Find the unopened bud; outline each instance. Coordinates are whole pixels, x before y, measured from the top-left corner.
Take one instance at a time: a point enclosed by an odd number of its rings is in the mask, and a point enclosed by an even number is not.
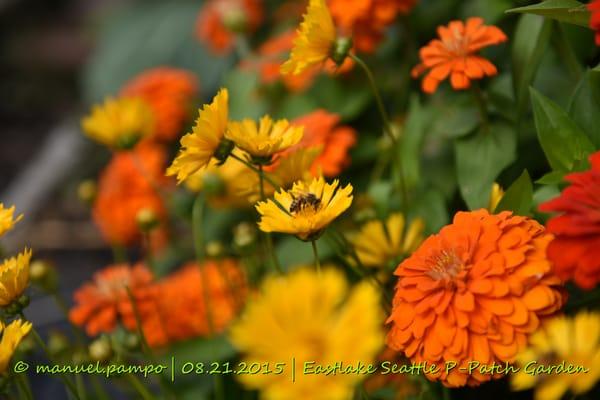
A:
[[[92,342],[89,346],[89,354],[91,359],[95,361],[105,362],[111,358],[113,353],[111,344],[109,338],[105,336],[101,336],[101,337]]]
[[[213,258],[217,258],[223,255],[225,251],[225,249],[222,243],[218,241],[211,241],[206,244],[206,252],[207,256]]]
[[[141,208],[136,215],[136,222],[140,230],[144,232],[149,232],[158,226],[160,222],[156,213],[152,209],[148,208]]]
[[[223,14],[222,19],[224,26],[230,31],[236,33],[242,33],[246,31],[248,27],[248,24],[246,12],[241,8],[233,8],[228,10]]]
[[[233,240],[236,247],[241,248],[245,248],[253,244],[256,238],[256,231],[255,227],[251,223],[244,222],[237,225],[234,229],[234,233]]]
[[[53,356],[58,356],[64,353],[68,349],[70,345],[69,340],[63,333],[57,332],[51,332],[48,339],[48,349],[49,353]]]
[[[83,181],[78,185],[77,190],[77,194],[79,199],[86,204],[90,204],[94,202],[97,192],[97,186],[94,180],[89,179]]]

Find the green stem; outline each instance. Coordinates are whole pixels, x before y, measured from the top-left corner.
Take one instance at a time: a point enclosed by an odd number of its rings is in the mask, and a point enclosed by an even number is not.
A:
[[[569,71],[569,72],[576,81],[580,81],[582,74],[582,67],[567,37],[562,24],[556,21],[555,26],[555,35],[553,38],[554,45],[560,57],[566,65]]]
[[[205,251],[203,229],[203,217],[205,205],[205,198],[201,192],[196,198],[193,205],[192,216],[192,227],[193,233],[194,249],[196,254],[196,258],[198,263],[202,263],[205,258]]]
[[[128,373],[124,375],[127,380],[128,380],[131,385],[139,394],[144,400],[155,400],[155,398],[148,390],[139,380],[134,374]]]
[[[45,344],[35,328],[32,326],[31,330],[31,334],[32,334],[36,343],[45,354],[48,359],[52,362],[54,362],[54,360]],[[68,392],[77,400],[82,400],[76,388],[72,382],[64,376],[60,376],[59,379],[64,383],[66,387]],[[23,312],[21,311],[19,314],[23,321],[28,321]]]
[[[373,75],[370,69],[367,65],[362,59],[352,53],[350,56],[361,68],[364,72],[367,77],[370,86],[376,101],[378,109],[384,125],[384,131],[389,137],[392,142],[396,142],[396,139],[391,128],[391,125],[389,117],[386,111],[380,94],[378,89]]]
[[[321,266],[317,247],[316,240],[311,240],[312,248],[314,256],[316,269],[318,274],[320,275],[321,273]]]
[[[275,253],[271,235],[268,231],[264,233],[267,251],[268,251],[271,257],[274,269],[279,273],[282,274],[283,272],[278,260],[277,256]],[[264,201],[266,198],[264,188],[264,181],[265,176],[262,165],[258,167],[259,183],[261,200]]]
[[[472,87],[472,91],[477,105],[479,110],[482,125],[484,130],[487,132],[489,131],[489,121],[487,103],[478,84],[473,82]]]
[[[20,394],[21,394],[28,400],[34,400],[33,395],[29,383],[26,381],[24,373],[20,373],[22,374],[15,374],[15,378]]]

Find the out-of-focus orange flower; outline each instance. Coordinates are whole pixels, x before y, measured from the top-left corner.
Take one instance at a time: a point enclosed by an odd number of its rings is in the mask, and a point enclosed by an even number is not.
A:
[[[571,183],[559,196],[540,205],[540,210],[546,212],[557,212],[561,214],[550,219],[547,223],[547,230],[554,234],[555,238],[548,247],[548,256],[552,260],[557,275],[563,279],[573,279],[577,285],[584,289],[593,289],[600,281],[600,221],[598,217],[598,210],[600,210],[600,152],[596,152],[590,157],[591,167],[589,171],[573,173],[566,176],[566,180]]]
[[[148,210],[153,212],[159,220],[164,221],[166,213],[163,202],[158,192],[159,187],[165,187],[168,182],[164,175],[166,156],[164,149],[159,145],[148,142],[138,144],[133,151],[116,153],[101,174],[98,185],[97,196],[92,209],[92,216],[102,235],[108,243],[122,245],[131,245],[140,239],[140,232],[136,218],[138,213],[142,210]],[[160,247],[165,238],[165,229],[162,225],[157,229],[153,230],[150,235],[153,246]]]
[[[74,293],[75,304],[69,313],[69,318],[74,324],[84,327],[87,333],[92,336],[96,335],[102,332],[111,332],[116,326],[118,322],[122,322],[130,329],[135,328],[136,324],[135,315],[126,287],[130,290],[140,312],[145,312],[147,308],[152,306],[156,293],[152,285],[153,275],[143,264],[137,264],[132,267],[126,264],[115,264],[107,267],[95,274],[92,282],[87,282]]]
[[[591,11],[590,28],[596,31],[596,35],[595,37],[597,46],[600,46],[600,0],[592,0],[588,5],[588,9]]]
[[[243,306],[247,293],[245,275],[235,260],[226,259],[217,261],[207,261],[200,266],[196,263],[189,263],[156,285],[158,295],[153,309],[148,308],[148,312],[142,315],[144,333],[146,338],[151,346],[161,346],[171,342],[219,333],[223,331],[236,316]]]
[[[553,274],[551,264],[546,255],[546,249],[552,237],[539,223],[525,217],[515,216],[508,212],[491,215],[485,210],[457,213],[452,224],[445,227],[438,234],[430,236],[413,255],[401,263],[395,273],[398,278],[392,312],[387,322],[392,326],[386,341],[391,348],[401,351],[414,362],[426,362],[444,366],[448,362],[457,362],[456,367],[448,372],[443,368],[435,374],[426,374],[429,380],[438,380],[448,387],[460,387],[466,384],[474,386],[493,378],[500,378],[502,374],[481,374],[478,370],[467,373],[461,367],[468,367],[470,361],[477,361],[482,365],[512,362],[518,353],[526,347],[528,337],[539,327],[540,320],[558,311],[566,300],[560,279]]]
[[[450,83],[454,89],[465,89],[470,87],[471,80],[477,80],[487,76],[493,76],[497,74],[497,69],[490,61],[476,54],[483,48],[505,42],[508,38],[497,26],[485,26],[482,18],[474,17],[468,19],[466,23],[459,21],[451,21],[448,26],[438,26],[438,34],[441,39],[435,39],[420,50],[421,63],[412,69],[412,76],[416,78],[427,72],[422,82],[422,88],[425,93],[434,93],[441,82],[450,76]]]
[[[196,35],[200,41],[207,44],[213,52],[223,54],[228,52],[233,48],[236,32],[252,32],[257,29],[264,17],[262,0],[208,0],[203,7],[199,14],[196,24]]]
[[[287,89],[292,92],[301,92],[310,88],[315,79],[320,73],[322,68],[318,66],[310,68],[297,75],[293,74],[288,74],[282,75],[280,71],[281,64],[287,57],[293,46],[293,42],[297,34],[294,30],[288,30],[268,40],[261,45],[258,50],[259,60],[246,61],[241,64],[241,68],[254,68],[259,71],[261,82],[264,84],[271,84],[281,80]],[[346,58],[343,64],[338,68],[332,60],[326,60],[324,70],[331,75],[342,74],[352,70],[354,63],[350,58]]]
[[[316,176],[320,170],[326,177],[333,177],[339,175],[343,169],[350,163],[349,150],[356,142],[356,132],[353,128],[343,125],[339,125],[340,117],[336,114],[328,112],[324,110],[317,110],[293,120],[292,124],[300,126],[304,126],[304,135],[301,141],[287,152],[292,152],[299,148],[307,148],[318,147],[322,148],[322,152],[313,163],[311,172]]]
[[[168,141],[176,139],[182,132],[185,122],[189,119],[193,98],[198,94],[198,83],[196,77],[188,71],[167,67],[158,67],[141,73],[125,84],[121,91],[121,95],[125,97],[140,97],[150,105],[155,118],[155,131],[153,137],[161,141]]]
[[[344,34],[352,35],[355,48],[357,51],[370,53],[375,51],[383,36],[386,28],[394,22],[398,15],[407,14],[413,7],[418,0],[329,0],[329,5],[332,15],[337,27],[342,30]]]

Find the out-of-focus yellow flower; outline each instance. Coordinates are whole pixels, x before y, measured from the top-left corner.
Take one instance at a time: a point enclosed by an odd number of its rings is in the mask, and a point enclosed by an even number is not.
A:
[[[227,89],[221,89],[210,104],[205,105],[199,111],[199,115],[191,132],[183,136],[180,141],[181,149],[171,166],[167,170],[167,175],[171,176],[176,174],[178,183],[185,181],[190,175],[199,170],[208,166],[211,160],[214,158],[223,163],[227,158],[231,151],[233,146],[228,140],[224,140],[224,136],[227,129],[229,112],[228,109],[228,93]]]
[[[281,74],[292,74],[297,75],[316,65],[324,63],[332,54],[336,38],[336,29],[330,12],[324,0],[310,0],[307,11],[297,32],[297,36],[294,41],[290,57],[281,67]]]
[[[26,336],[30,331],[33,325],[29,322],[24,322],[19,319],[13,321],[7,327],[0,321],[0,332],[2,332],[2,338],[0,341],[0,374],[6,372],[9,363],[17,347],[25,335]]]
[[[82,129],[87,136],[96,141],[111,148],[122,149],[127,149],[132,147],[142,138],[151,135],[154,130],[154,118],[150,106],[140,98],[107,98],[103,104],[93,106],[91,114],[82,119]]]
[[[489,203],[488,206],[488,211],[493,214],[495,210],[498,205],[502,199],[505,193],[501,186],[497,183],[494,183],[491,190]]]
[[[305,367],[314,369],[317,365],[330,365],[340,361],[345,366],[372,363],[383,343],[382,314],[376,289],[369,283],[363,282],[350,289],[342,274],[336,270],[327,268],[319,275],[311,268],[302,268],[287,276],[270,277],[264,283],[261,293],[247,307],[245,314],[231,329],[231,339],[235,346],[245,354],[244,359],[249,365],[256,363],[263,365],[267,362],[273,371],[279,361],[287,363],[280,374],[257,374],[239,375],[240,380],[248,388],[261,390],[262,399],[315,400],[339,400],[352,398],[354,386],[367,375],[353,374],[342,374],[332,375],[303,373]],[[292,378],[291,365],[294,356],[297,370],[294,383]]]
[[[22,214],[15,217],[14,214],[15,210],[15,206],[8,208],[4,207],[3,203],[0,203],[0,236],[2,236],[13,228],[15,223],[19,222],[23,218]]]
[[[10,304],[20,296],[24,292],[29,280],[29,266],[32,254],[31,249],[26,249],[17,256],[5,260],[0,266],[0,306],[4,307]]]
[[[528,348],[517,356],[517,364],[521,368],[519,372],[511,376],[511,385],[514,390],[522,390],[535,388],[534,399],[539,400],[558,400],[569,390],[576,395],[583,394],[592,388],[600,377],[600,314],[596,312],[588,312],[584,311],[579,313],[574,317],[558,316],[548,321],[530,337]],[[570,373],[566,370],[570,365],[573,369],[582,366],[588,372]],[[547,373],[549,366],[562,366],[563,370]],[[543,365],[546,372],[530,373]]]
[[[423,241],[424,221],[420,218],[414,219],[409,225],[407,230],[404,214],[399,213],[395,213],[390,215],[386,221],[374,220],[370,221],[363,225],[360,231],[351,241],[356,251],[357,256],[362,264],[367,267],[388,267],[391,262],[394,267],[400,262],[402,257],[410,255]]]
[[[246,119],[240,122],[231,122],[225,137],[234,142],[236,146],[249,154],[254,158],[263,159],[267,165],[271,162],[271,157],[276,153],[287,149],[295,145],[302,139],[304,128],[297,126],[292,126],[286,119],[274,121],[268,116],[264,116],[259,123],[250,119]]]
[[[303,240],[315,240],[333,220],[350,207],[353,198],[352,193],[353,187],[349,183],[346,187],[338,189],[339,181],[335,180],[332,184],[328,184],[323,177],[315,178],[310,182],[299,181],[294,184],[291,190],[281,190],[274,195],[276,201],[285,208],[284,212],[273,200],[258,203],[256,207],[261,217],[259,228],[265,232],[279,232],[292,234]]]

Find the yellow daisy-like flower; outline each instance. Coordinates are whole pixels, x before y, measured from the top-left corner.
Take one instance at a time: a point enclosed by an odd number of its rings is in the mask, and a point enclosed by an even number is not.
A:
[[[323,177],[315,178],[310,182],[299,181],[294,184],[291,190],[282,190],[274,194],[277,204],[271,200],[264,202],[259,202],[256,207],[261,217],[259,228],[265,232],[279,232],[292,234],[303,240],[313,240],[318,237],[327,226],[350,206],[353,198],[352,193],[353,187],[349,183],[346,187],[338,189],[339,181],[335,180],[332,184],[328,184]],[[285,211],[281,209],[279,205],[283,206]]]
[[[230,122],[227,133],[226,138],[234,142],[236,146],[249,154],[256,159],[261,159],[268,164],[274,154],[287,149],[297,144],[303,137],[304,128],[300,126],[292,126],[286,119],[274,121],[269,116],[265,116],[258,122],[250,119],[246,119],[240,122]]]
[[[301,268],[286,276],[271,277],[264,282],[261,292],[247,307],[244,314],[231,330],[231,342],[245,354],[244,361],[249,365],[256,363],[262,365],[268,364],[274,373],[238,375],[239,379],[247,388],[260,390],[263,400],[343,400],[352,398],[354,386],[369,375],[351,374],[332,375],[303,373],[314,369],[319,365],[331,365],[340,361],[344,367],[373,363],[378,352],[383,345],[382,314],[378,292],[370,283],[363,282],[350,289],[343,275],[335,269],[325,269],[320,276],[310,268]],[[296,370],[295,379],[292,379],[292,357],[294,359]],[[275,370],[279,365],[281,369],[279,375]]]
[[[30,332],[32,325],[30,322],[24,322],[19,319],[13,321],[7,327],[0,321],[0,331],[2,334],[2,338],[0,341],[0,374],[5,373],[12,357],[17,347],[23,338]]]
[[[548,321],[530,337],[528,348],[517,356],[517,364],[520,368],[519,372],[511,376],[511,385],[514,390],[523,390],[535,388],[534,399],[539,400],[559,400],[569,390],[576,395],[582,394],[591,389],[600,378],[600,313],[582,311],[574,317],[558,316]],[[561,367],[562,371],[556,369],[552,373],[547,373],[549,366]],[[542,366],[546,367],[545,372],[538,370],[538,373],[531,373]],[[578,372],[574,372],[577,367],[582,367]]]
[[[395,268],[403,257],[410,255],[423,241],[423,233],[425,226],[424,221],[420,218],[414,219],[409,225],[407,230],[404,214],[399,213],[394,213],[389,216],[385,223],[379,220],[370,221],[363,225],[358,234],[350,240],[362,265],[369,267],[388,267],[391,263]]]
[[[142,138],[151,135],[154,130],[154,117],[150,106],[140,98],[116,98],[118,99],[107,98],[103,104],[93,106],[90,115],[82,119],[82,128],[85,134],[92,139],[102,144],[112,148],[121,149],[127,149],[132,147]]]
[[[488,211],[493,214],[495,210],[498,205],[502,199],[505,193],[501,186],[497,183],[493,183],[491,191],[490,194],[490,198],[488,206]]]
[[[197,171],[208,166],[211,160],[214,158],[221,162],[225,161],[232,149],[233,145],[228,141],[223,139],[227,129],[229,112],[228,107],[228,93],[227,89],[221,89],[214,98],[212,103],[205,105],[199,111],[199,115],[191,132],[183,136],[180,141],[181,149],[171,166],[167,170],[167,176],[177,175],[178,184],[183,182],[191,175]]]
[[[20,296],[24,292],[29,280],[29,266],[32,254],[31,249],[26,249],[16,257],[4,260],[4,261],[0,266],[0,306],[4,307],[10,304]]]
[[[23,218],[22,214],[14,218],[15,206],[8,208],[4,207],[3,203],[0,203],[0,236],[2,236],[13,228],[15,224]]]
[[[324,0],[310,0],[307,11],[297,32],[297,36],[294,42],[290,57],[281,67],[281,74],[292,74],[297,75],[316,65],[324,63],[331,56],[336,38],[336,29],[330,12]]]

